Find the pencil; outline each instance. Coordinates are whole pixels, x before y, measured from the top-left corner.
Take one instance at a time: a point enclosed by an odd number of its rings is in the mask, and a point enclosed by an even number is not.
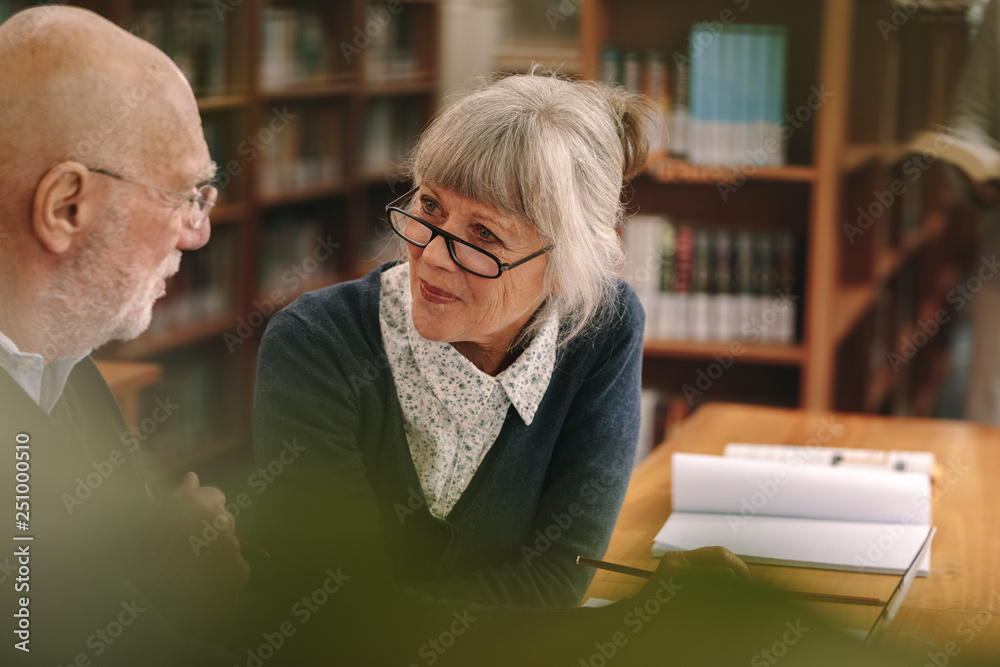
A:
[[[885,606],[885,601],[878,598],[852,596],[774,589],[778,592],[799,599],[815,601],[830,602],[875,606]],[[622,565],[581,556],[577,556],[576,561],[578,565],[587,566],[628,575],[645,578],[649,578],[655,573],[649,570]]]
[[[265,547],[247,537],[237,532],[235,534],[241,545],[260,555],[265,558],[271,558],[270,554]]]

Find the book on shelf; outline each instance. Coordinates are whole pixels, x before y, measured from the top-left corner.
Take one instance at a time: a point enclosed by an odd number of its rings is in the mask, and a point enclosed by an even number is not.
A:
[[[784,26],[731,24],[721,29],[715,24],[697,23],[692,26],[690,36],[690,120],[687,139],[688,157],[693,163],[711,165],[732,165],[750,161],[760,166],[775,166],[785,164],[786,150],[782,129],[785,100],[787,30]]]
[[[929,474],[880,469],[874,466],[810,465],[804,463],[814,448],[799,448],[799,453],[783,459],[766,460],[736,456],[729,452],[725,456],[673,453],[671,467],[672,514],[654,539],[653,555],[657,557],[670,550],[688,550],[708,546],[724,546],[750,563],[899,575],[905,573],[920,552],[931,531],[931,484]],[[929,551],[919,566],[919,574],[926,577],[930,567]]]
[[[319,12],[293,8],[267,6],[262,9],[262,40],[260,70],[260,81],[262,89],[273,90],[298,85],[321,82],[329,78],[330,74],[328,45],[331,41],[323,14]]]
[[[646,340],[679,340],[724,342],[742,340],[757,343],[794,344],[798,306],[795,240],[791,234],[710,229],[687,224],[676,224],[664,216],[638,215],[626,221],[624,238],[627,258],[626,280],[637,294],[646,314]]]
[[[149,332],[151,336],[163,335],[173,330],[196,325],[233,312],[237,297],[238,235],[233,229],[225,229],[213,232],[213,242],[200,249],[186,253],[177,274],[168,281],[166,295],[155,303]]]
[[[642,80],[641,91],[649,98],[654,110],[649,129],[650,154],[655,155],[661,155],[666,154],[669,137],[668,130],[671,115],[669,70],[665,53],[657,50],[646,50],[641,73]]]
[[[286,191],[334,183],[344,175],[344,145],[343,128],[345,121],[345,113],[341,106],[336,104],[306,104],[302,105],[288,105],[285,109],[292,120],[275,131],[269,130],[265,136],[263,128],[259,134],[261,166],[259,173],[260,189],[265,194],[275,194]],[[264,143],[263,137],[270,137],[270,143]]]
[[[378,97],[371,100],[366,107],[363,120],[361,143],[361,160],[363,170],[371,172],[385,170],[389,165],[402,164],[405,158],[415,145],[421,127],[419,109],[409,101],[385,97]]]
[[[690,126],[690,65],[685,59],[672,58],[670,64],[670,77],[671,107],[668,120],[668,130],[669,134],[668,149],[670,156],[678,158],[684,158],[688,157]]]
[[[962,170],[974,183],[985,183],[992,180],[1000,180],[1000,147],[992,142],[988,143],[972,136],[961,136],[954,132],[942,131],[929,131],[918,134],[908,145],[910,153],[920,153],[936,160],[940,159]]]
[[[315,288],[334,280],[339,267],[337,254],[328,250],[337,246],[331,243],[331,223],[318,213],[302,212],[274,213],[266,217],[262,226],[260,238],[260,255],[258,265],[258,286],[260,294],[282,306],[286,305],[301,291]]]
[[[415,23],[412,12],[412,8],[404,6],[384,24],[379,21],[368,22],[368,26],[380,25],[379,29],[367,31],[366,36],[371,40],[363,51],[365,79],[371,83],[380,83],[412,77],[417,70]],[[377,16],[386,12],[384,4],[368,3],[366,16]]]
[[[210,2],[197,2],[169,6],[167,10],[153,9],[138,12],[133,18],[131,30],[135,35],[157,46],[171,57],[188,80],[195,94],[201,98],[224,94],[226,90],[225,70],[226,66],[227,31],[225,22],[219,20]]]
[[[645,57],[635,48],[609,43],[601,47],[598,78],[603,82],[646,93],[660,113],[668,136],[666,143],[653,132],[653,154],[668,152],[671,157],[686,158],[697,164],[714,165],[737,165],[749,161],[759,166],[778,166],[786,163],[786,144],[783,130],[785,100],[787,45],[787,27],[777,25],[731,24],[721,29],[717,24],[695,23],[691,28],[687,51],[674,50],[668,55],[655,49],[647,50]],[[659,73],[667,69],[665,77]]]

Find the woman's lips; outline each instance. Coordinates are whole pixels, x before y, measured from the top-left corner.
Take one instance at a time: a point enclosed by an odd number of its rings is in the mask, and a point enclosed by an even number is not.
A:
[[[443,304],[458,301],[457,297],[443,290],[433,287],[421,279],[420,284],[421,294],[426,301],[437,304]]]

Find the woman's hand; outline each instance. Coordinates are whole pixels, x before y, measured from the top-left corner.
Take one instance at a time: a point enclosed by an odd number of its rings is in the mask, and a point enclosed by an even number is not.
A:
[[[750,572],[748,566],[738,557],[726,548],[717,547],[705,547],[688,551],[669,551],[664,554],[656,570],[656,574],[664,579],[687,570],[693,570],[724,572],[739,579],[750,580]]]

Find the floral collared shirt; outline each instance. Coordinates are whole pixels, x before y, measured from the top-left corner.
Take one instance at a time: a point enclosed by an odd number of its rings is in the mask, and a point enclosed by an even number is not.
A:
[[[381,276],[379,316],[381,332],[402,411],[409,450],[431,514],[440,519],[447,518],[499,435],[511,404],[525,424],[531,424],[553,374],[559,322],[554,318],[547,321],[527,347],[509,367],[495,376],[483,372],[448,343],[429,341],[421,337],[413,325],[409,265],[405,263],[385,271]]]

